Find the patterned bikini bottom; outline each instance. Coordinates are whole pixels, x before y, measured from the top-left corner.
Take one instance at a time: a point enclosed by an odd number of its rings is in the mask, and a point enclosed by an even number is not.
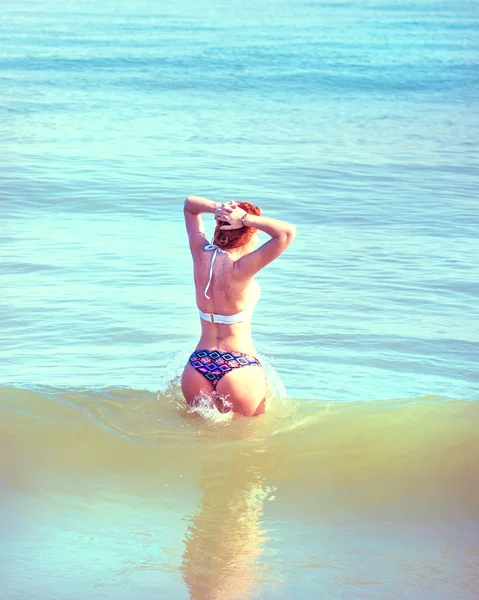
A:
[[[189,362],[192,366],[212,383],[215,388],[222,377],[234,369],[250,365],[262,366],[260,361],[255,357],[242,353],[231,351],[227,351],[200,349],[193,352],[189,358]]]

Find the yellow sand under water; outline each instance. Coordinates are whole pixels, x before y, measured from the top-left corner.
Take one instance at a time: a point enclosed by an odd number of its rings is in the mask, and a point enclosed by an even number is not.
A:
[[[0,389],[2,413],[0,438],[3,466],[5,532],[18,554],[39,521],[48,521],[58,534],[66,524],[58,517],[68,515],[68,530],[94,531],[98,523],[115,522],[116,531],[127,540],[132,509],[148,535],[149,516],[153,510],[162,524],[162,581],[176,581],[174,597],[213,598],[287,598],[295,578],[302,597],[421,598],[473,598],[477,588],[479,495],[478,444],[479,403],[428,398],[386,403],[329,404],[317,401],[280,403],[261,419],[235,419],[226,423],[213,423],[179,409],[165,397],[129,390],[87,391]],[[412,546],[423,559],[423,572],[419,566],[421,584],[416,591],[409,567],[398,573],[393,551],[405,565]],[[330,555],[342,557],[354,547],[361,555],[361,577],[349,562],[340,573]],[[311,583],[304,584],[305,569],[320,581],[325,596],[315,595]],[[116,597],[128,597],[127,583],[115,590]],[[22,587],[12,585],[10,598],[20,598]],[[446,562],[434,573],[437,551]],[[339,596],[338,580],[352,595]],[[115,519],[111,511],[98,508],[115,505]],[[439,589],[450,590],[451,596],[437,594]],[[89,578],[89,566],[84,566],[83,577]]]

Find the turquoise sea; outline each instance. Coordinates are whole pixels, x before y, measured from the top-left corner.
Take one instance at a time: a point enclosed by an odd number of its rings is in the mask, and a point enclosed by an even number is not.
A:
[[[479,9],[472,1],[322,0],[190,1],[163,2],[3,0],[0,24],[0,277],[0,457],[0,575],[2,600],[170,599],[192,600],[320,600],[475,600],[479,595],[479,402],[479,168]],[[255,420],[186,412],[177,378],[200,333],[181,206],[189,193],[221,201],[236,199],[257,203],[266,215],[295,223],[298,235],[286,253],[257,277],[263,292],[252,323],[257,350],[266,365],[274,391],[267,414]]]

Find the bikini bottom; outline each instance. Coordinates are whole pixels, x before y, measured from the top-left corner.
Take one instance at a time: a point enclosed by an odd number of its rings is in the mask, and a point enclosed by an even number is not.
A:
[[[255,357],[242,353],[231,351],[227,351],[200,349],[194,351],[189,358],[189,363],[199,372],[212,383],[215,388],[217,384],[225,375],[233,370],[233,369],[251,365],[262,366],[260,361]]]

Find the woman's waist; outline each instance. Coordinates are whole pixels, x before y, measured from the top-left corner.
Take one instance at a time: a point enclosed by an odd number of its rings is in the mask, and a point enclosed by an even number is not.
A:
[[[223,336],[219,336],[209,332],[203,332],[197,345],[196,344],[196,349],[202,349],[240,352],[246,354],[255,355],[255,350],[251,336],[249,331],[242,331],[244,332]]]

